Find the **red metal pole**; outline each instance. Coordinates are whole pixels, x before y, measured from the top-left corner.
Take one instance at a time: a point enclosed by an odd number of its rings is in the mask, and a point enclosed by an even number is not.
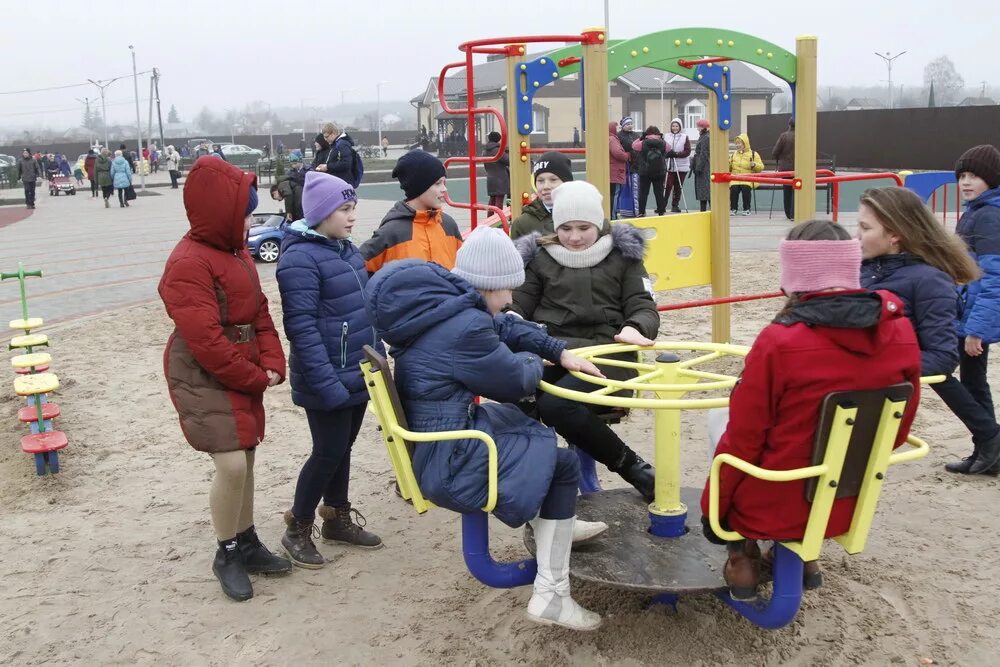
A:
[[[722,62],[729,62],[731,59],[727,57],[706,57],[708,58],[694,59],[696,60],[679,59],[678,64],[683,67],[690,69],[697,65],[702,64]]]
[[[772,292],[763,294],[736,296],[701,300],[671,304],[666,304],[657,306],[657,310],[661,312],[723,304],[783,297],[786,295],[782,292]]]
[[[935,189],[931,196],[931,207],[932,213],[936,213],[936,206],[937,192]],[[945,185],[945,194],[947,191],[947,185]]]
[[[833,222],[838,222],[839,218],[839,186],[840,186],[839,182],[834,182],[832,186],[832,216]]]
[[[475,157],[478,153],[475,134],[473,127],[475,116],[473,109],[475,105],[474,92],[473,49],[469,48],[466,52],[467,122],[467,138],[469,173],[469,191],[471,210],[471,229],[475,229],[477,225],[478,210],[477,205],[477,178]]]

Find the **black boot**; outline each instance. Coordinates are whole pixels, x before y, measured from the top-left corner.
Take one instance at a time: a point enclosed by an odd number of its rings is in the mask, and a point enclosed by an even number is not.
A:
[[[968,470],[968,474],[976,474],[987,473],[1000,462],[1000,433],[997,434],[985,442],[977,445],[976,450],[976,458],[971,464]]]
[[[969,474],[969,470],[976,460],[977,456],[977,450],[974,450],[970,456],[964,458],[959,461],[947,463],[945,466],[946,471],[959,474]]]
[[[320,506],[318,513],[324,519],[321,530],[321,535],[324,542],[345,544],[371,550],[382,548],[383,544],[379,536],[365,530],[366,520],[361,514],[349,504],[341,507],[335,507],[324,505]]]
[[[292,565],[288,560],[273,553],[262,544],[257,535],[253,525],[246,530],[237,534],[237,540],[246,570],[250,574],[282,574],[291,571]]]
[[[306,521],[299,520],[289,511],[284,515],[288,527],[280,542],[288,555],[291,562],[296,566],[308,569],[321,569],[325,564],[325,559],[318,551],[312,539],[314,524],[312,520]]]
[[[626,447],[617,464],[609,469],[618,474],[641,494],[647,502],[653,502],[655,494],[655,478],[653,468],[632,450]]]
[[[227,541],[219,542],[219,547],[213,563],[213,571],[218,579],[225,594],[236,601],[246,601],[253,597],[253,589],[246,569],[243,562],[243,558],[236,538]]]

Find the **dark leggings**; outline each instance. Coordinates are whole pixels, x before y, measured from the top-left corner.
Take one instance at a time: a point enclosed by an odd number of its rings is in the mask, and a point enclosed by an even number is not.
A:
[[[961,381],[950,375],[944,382],[930,385],[949,408],[963,423],[971,433],[974,444],[978,445],[996,436],[1000,431],[1000,425],[996,423],[994,406],[990,388],[986,377],[989,345],[983,344],[983,354],[977,357],[967,355],[964,348],[964,338],[959,338],[959,351],[960,361],[959,370]]]
[[[536,398],[539,415],[546,425],[555,428],[556,432],[574,446],[584,451],[596,460],[610,468],[620,462],[626,448],[625,444],[618,436],[597,414],[607,408],[558,397],[541,391]],[[586,392],[594,391],[597,385],[574,377],[561,367],[554,366],[545,368],[543,379],[562,388]]]
[[[490,194],[489,197],[489,205],[494,206],[498,208],[503,208],[503,203],[506,195],[500,194]]]
[[[665,174],[652,178],[640,175],[639,191],[639,213],[645,216],[645,209],[650,189],[652,188],[655,202],[655,214],[660,215],[665,213],[666,204],[664,194],[664,188]]]
[[[126,190],[123,188],[117,188],[118,201],[123,207],[127,203],[125,198],[125,194]]]
[[[673,208],[678,208],[682,194],[682,188],[688,172],[684,171],[679,172],[675,171],[669,173],[666,180],[664,200],[671,199],[671,204]]]
[[[748,185],[741,185],[731,185],[730,190],[730,206],[731,210],[738,210],[738,200],[742,194],[743,209],[749,212],[751,205],[751,187]]]
[[[99,187],[96,179],[92,179],[88,182],[90,182],[90,190],[93,197],[97,196],[99,191]]]
[[[321,498],[326,506],[343,507],[348,504],[351,448],[359,432],[364,416],[367,403],[361,405],[329,411],[307,409],[306,414],[313,442],[312,452],[300,471],[296,487],[292,512],[297,519],[304,521],[313,519]]]
[[[578,490],[579,470],[579,459],[575,452],[565,448],[557,448],[556,462],[553,477],[540,509],[540,518],[552,520],[568,519],[575,515],[575,508]]]

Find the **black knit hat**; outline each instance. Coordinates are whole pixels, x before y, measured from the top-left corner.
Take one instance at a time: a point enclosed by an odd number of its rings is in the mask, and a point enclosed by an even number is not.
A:
[[[1000,151],[992,145],[986,144],[970,148],[960,157],[955,166],[956,177],[960,177],[962,172],[970,172],[984,180],[991,190],[1000,186]]]
[[[533,169],[533,178],[537,180],[538,176],[543,173],[552,173],[562,181],[567,182],[573,181],[572,167],[570,159],[565,155],[557,151],[550,151],[541,155],[535,163]]]
[[[413,149],[399,158],[392,172],[392,177],[397,179],[407,200],[415,199],[426,191],[439,179],[446,176],[446,171],[442,162],[436,157],[427,152],[420,149]]]

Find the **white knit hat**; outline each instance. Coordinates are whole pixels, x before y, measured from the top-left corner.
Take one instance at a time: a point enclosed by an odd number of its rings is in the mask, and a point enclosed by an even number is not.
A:
[[[600,230],[604,230],[605,218],[602,203],[604,198],[595,186],[585,181],[571,181],[558,186],[552,191],[553,203],[552,215],[554,229],[567,222],[584,222],[592,224]]]
[[[522,285],[525,279],[524,261],[507,234],[496,228],[484,226],[478,228],[467,237],[457,252],[455,268],[451,272],[472,284],[475,288],[484,290],[513,289]]]

